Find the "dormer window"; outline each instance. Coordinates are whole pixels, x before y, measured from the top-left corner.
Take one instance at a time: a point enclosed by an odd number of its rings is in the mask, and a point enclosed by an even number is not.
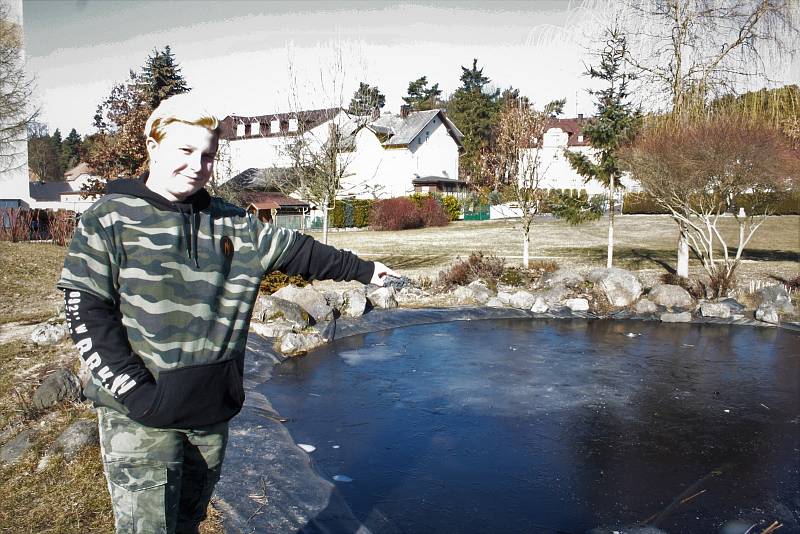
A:
[[[293,132],[299,131],[298,130],[298,120],[295,118],[290,118],[288,124],[288,131]]]
[[[236,136],[239,137],[244,137],[245,135],[245,124],[243,123],[238,123],[236,129]]]
[[[252,122],[250,128],[251,136],[255,136],[260,134],[260,126],[259,122]]]
[[[582,135],[578,135],[578,139],[577,137],[579,143],[582,143],[584,140],[584,136]]]
[[[273,133],[279,133],[280,129],[280,121],[277,119],[272,119],[270,123],[270,132]]]

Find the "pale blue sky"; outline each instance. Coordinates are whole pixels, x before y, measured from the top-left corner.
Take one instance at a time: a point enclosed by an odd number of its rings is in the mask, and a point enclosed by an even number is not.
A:
[[[319,72],[326,69],[336,45],[346,53],[344,91],[348,99],[360,80],[378,85],[387,98],[385,109],[397,112],[409,81],[425,74],[448,94],[459,86],[460,65],[469,66],[475,57],[498,88],[513,85],[539,103],[566,96],[566,114],[593,113],[592,98],[584,91],[590,82],[583,74],[591,41],[605,27],[607,12],[596,7],[603,0],[451,1],[410,1],[386,2],[345,0],[276,2],[232,0],[23,0],[26,51],[29,72],[36,77],[43,122],[66,133],[73,126],[82,134],[92,133],[91,121],[97,104],[108,94],[113,84],[126,79],[129,68],[139,69],[152,49],[170,44],[188,82],[217,114],[261,114],[289,109],[289,62],[293,64],[298,82],[299,105],[308,108],[332,105],[331,92],[319,90]]]

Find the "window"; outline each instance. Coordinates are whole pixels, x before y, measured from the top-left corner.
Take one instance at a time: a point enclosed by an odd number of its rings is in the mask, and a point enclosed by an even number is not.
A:
[[[418,145],[421,145],[423,141],[422,142],[422,137],[420,137],[422,136],[418,137]]]
[[[243,137],[245,134],[245,124],[243,123],[238,123],[236,129],[236,136],[239,137]]]
[[[270,132],[273,133],[278,133],[280,130],[280,121],[277,119],[272,119],[270,123]]]
[[[288,127],[288,131],[292,132],[296,132],[298,129],[298,120],[295,118],[290,118],[289,120]]]
[[[260,123],[258,122],[252,122],[251,124],[251,128],[250,130],[251,136],[255,136],[260,134]]]
[[[584,138],[584,136],[582,135],[578,135],[578,142],[581,143],[583,142]]]

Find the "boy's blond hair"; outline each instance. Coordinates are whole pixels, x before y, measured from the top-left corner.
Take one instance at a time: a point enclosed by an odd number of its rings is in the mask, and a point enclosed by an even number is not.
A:
[[[152,137],[157,143],[162,140],[166,132],[166,126],[174,122],[202,126],[219,136],[220,122],[216,116],[207,110],[203,104],[189,92],[172,96],[162,101],[159,105],[151,114],[146,122],[144,130],[145,137]]]

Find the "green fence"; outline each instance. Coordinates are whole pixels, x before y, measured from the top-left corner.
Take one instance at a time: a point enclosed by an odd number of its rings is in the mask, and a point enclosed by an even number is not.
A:
[[[477,221],[486,220],[490,220],[490,206],[487,204],[478,204],[480,205],[465,208],[464,213],[464,221],[470,220]]]

